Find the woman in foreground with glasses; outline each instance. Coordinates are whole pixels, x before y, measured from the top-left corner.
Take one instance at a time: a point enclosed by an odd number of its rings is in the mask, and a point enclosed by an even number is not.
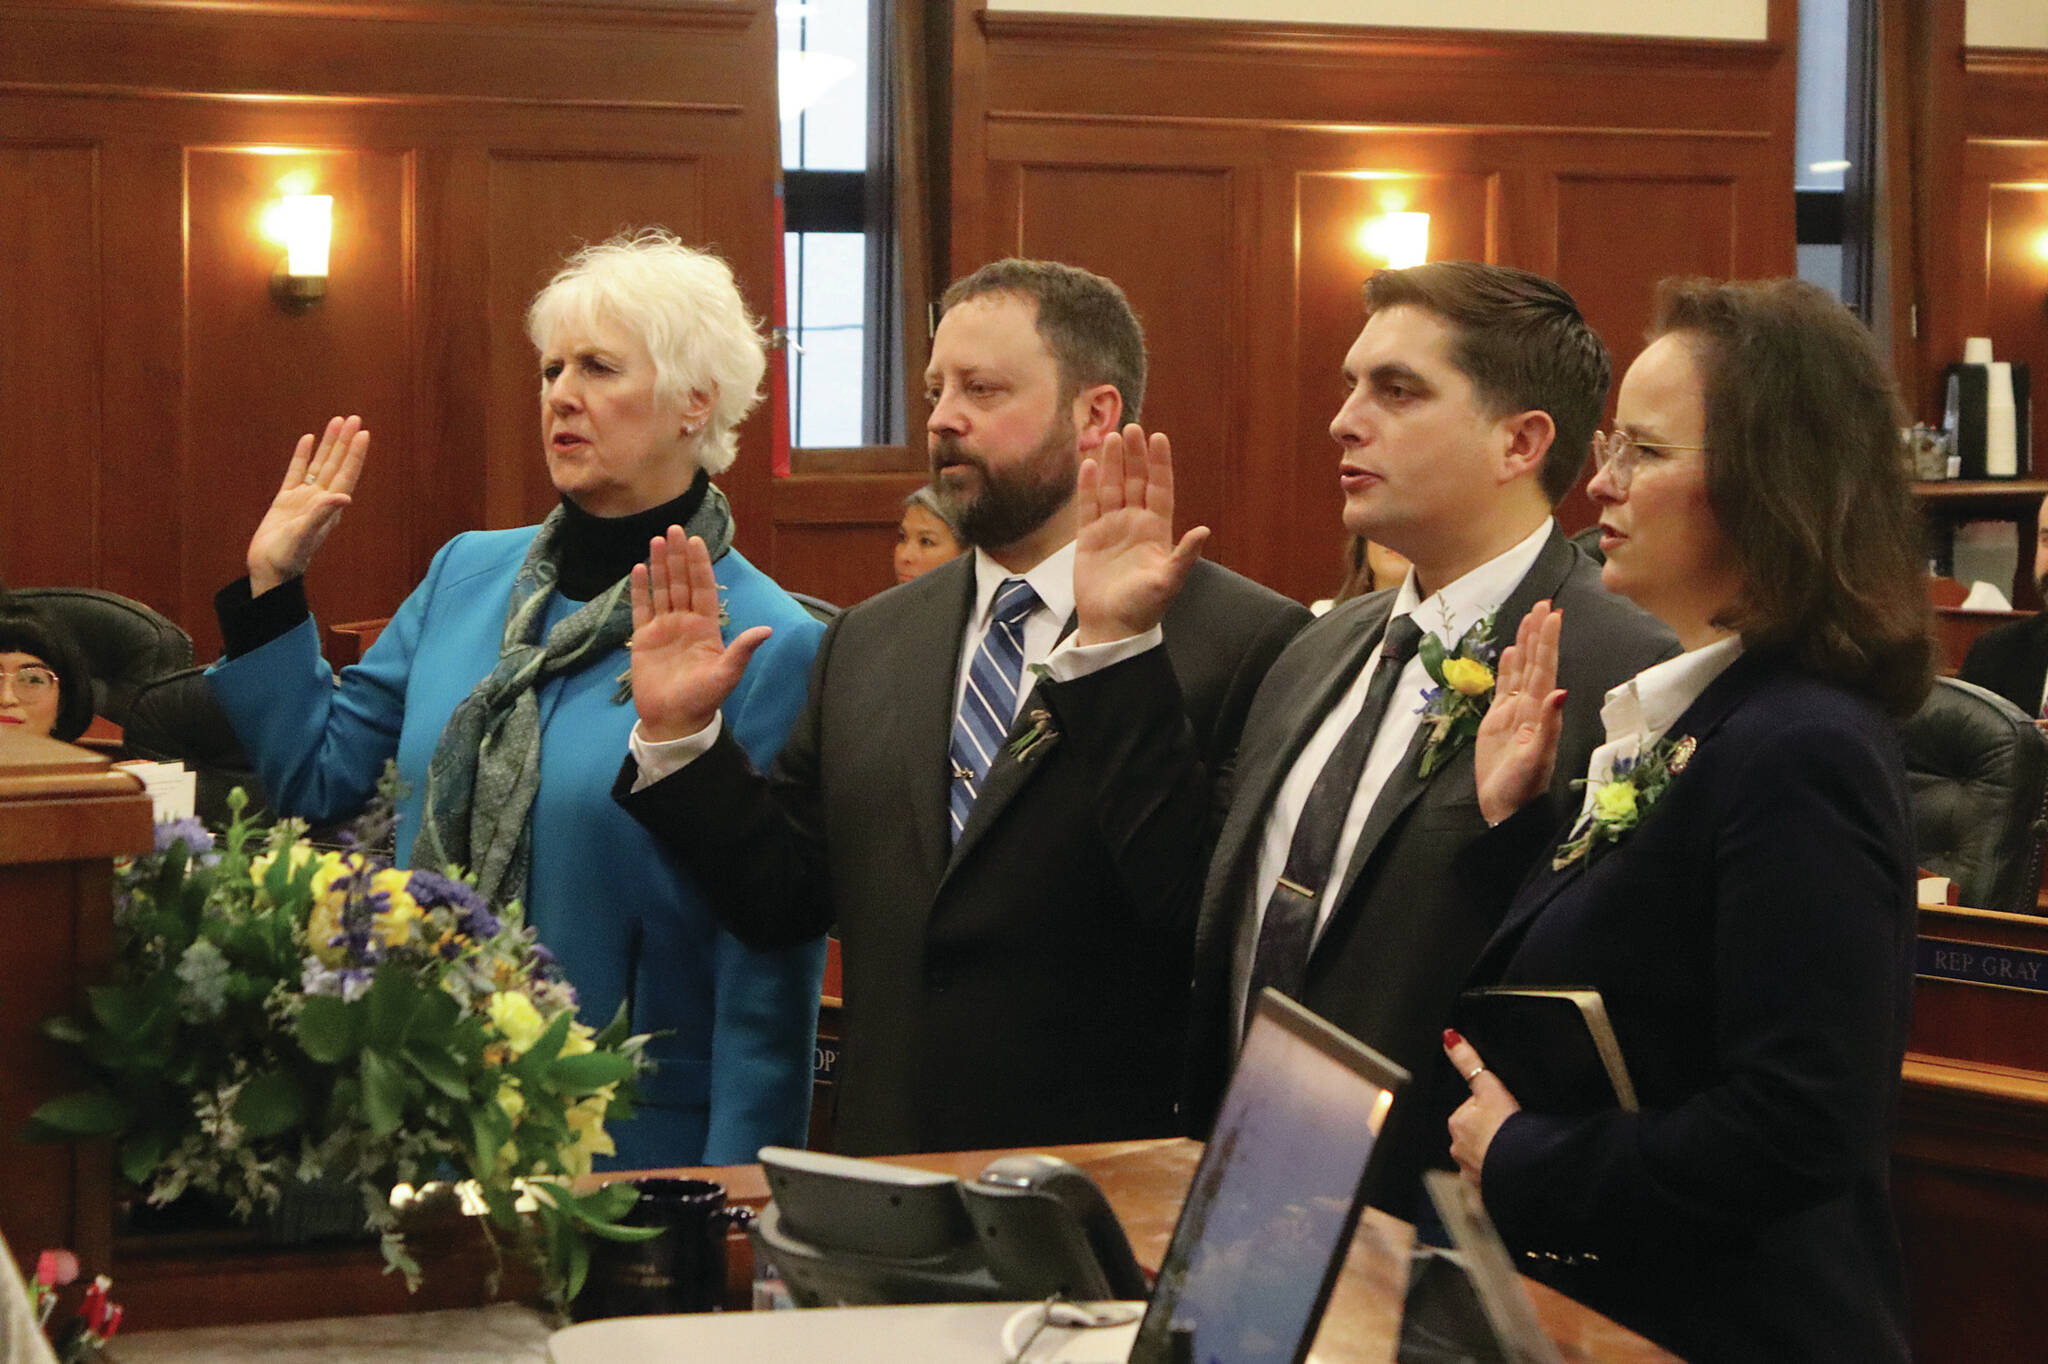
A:
[[[0,733],[33,733],[72,742],[90,725],[94,712],[92,689],[83,654],[61,628],[27,604],[0,597]]]
[[[1595,444],[1605,584],[1666,621],[1686,650],[1609,692],[1580,810],[1545,808],[1563,693],[1554,690],[1559,616],[1539,603],[1501,661],[1497,697],[1477,740],[1479,803],[1494,831],[1475,850],[1475,872],[1509,845],[1548,844],[1517,893],[1471,984],[1599,990],[1639,1099],[1639,1111],[1546,1111],[1543,1094],[1515,1094],[1485,1067],[1484,1049],[1447,1032],[1446,1050],[1471,1092],[1450,1120],[1451,1153],[1528,1271],[1690,1359],[1905,1359],[1903,1271],[1888,1199],[1889,1132],[1909,1016],[1915,865],[1895,718],[1913,712],[1930,687],[1931,642],[1915,515],[1897,453],[1898,404],[1871,335],[1830,295],[1796,280],[1743,284],[1669,280],[1660,290],[1652,340],[1620,386],[1616,433]]]

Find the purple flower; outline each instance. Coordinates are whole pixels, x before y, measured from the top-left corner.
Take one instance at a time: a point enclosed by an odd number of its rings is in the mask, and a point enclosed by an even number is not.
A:
[[[407,889],[422,909],[430,910],[437,907],[448,907],[456,913],[458,930],[473,940],[482,941],[497,937],[502,927],[500,920],[490,911],[487,901],[475,888],[461,881],[430,870],[414,869],[411,874]]]
[[[338,970],[328,968],[315,959],[309,959],[304,964],[301,986],[306,995],[327,995],[341,998],[345,1002],[352,1002],[366,992],[373,980],[373,972],[364,969],[346,968]]]
[[[155,851],[161,853],[168,852],[181,841],[186,845],[188,856],[195,858],[214,849],[214,837],[196,817],[187,817],[159,822],[155,827]]]

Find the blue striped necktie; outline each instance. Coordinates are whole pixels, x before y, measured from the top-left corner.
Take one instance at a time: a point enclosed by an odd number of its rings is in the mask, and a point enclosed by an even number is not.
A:
[[[1031,586],[1021,577],[1002,580],[993,601],[993,618],[974,655],[953,728],[950,752],[953,772],[950,805],[950,835],[957,842],[997,752],[1014,719],[1023,664],[1023,621],[1043,604]]]

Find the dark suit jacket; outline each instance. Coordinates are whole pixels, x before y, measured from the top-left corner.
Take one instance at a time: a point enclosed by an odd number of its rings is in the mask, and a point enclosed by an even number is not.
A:
[[[845,1028],[838,1078],[837,1147],[852,1154],[1053,1144],[1160,1134],[1172,1130],[1193,918],[1200,893],[1200,861],[1184,856],[1183,829],[1201,826],[1213,804],[1207,772],[1229,761],[1253,693],[1279,651],[1309,617],[1304,608],[1220,567],[1199,563],[1164,620],[1165,649],[1068,685],[1039,684],[1011,735],[1031,729],[1031,711],[1045,708],[1059,734],[1021,760],[999,753],[957,846],[948,842],[949,746],[956,670],[974,590],[973,559],[965,557],[849,610],[831,626],[814,664],[809,702],[767,779],[723,736],[707,755],[637,794],[628,794],[631,760],[617,790],[624,805],[691,867],[729,931],[752,946],[800,941],[836,923],[843,945]],[[1126,726],[1123,714],[1166,698],[1186,720],[1176,727]]]
[[[1973,642],[1959,672],[1961,679],[1993,691],[2016,704],[2027,716],[2041,715],[2044,679],[2048,679],[2048,611],[1992,629]]]
[[[1869,703],[1752,653],[1729,667],[1668,731],[1697,739],[1696,753],[1635,830],[1591,859],[1554,872],[1546,858],[1521,890],[1475,971],[1474,982],[1591,987],[1602,993],[1641,1103],[1640,1114],[1543,1115],[1536,1095],[1498,1131],[1481,1170],[1486,1205],[1513,1248],[1598,1261],[1524,1260],[1523,1268],[1691,1360],[1905,1360],[1903,1281],[1888,1199],[1889,1131],[1910,1011],[1915,871],[1903,768],[1893,725]],[[1527,832],[1520,815],[1489,835],[1489,842]]]
[[[1475,957],[1498,923],[1502,904],[1485,905],[1467,895],[1453,868],[1458,854],[1487,828],[1479,812],[1469,743],[1424,780],[1418,776],[1423,731],[1378,798],[1309,962],[1302,1003],[1412,1072],[1410,1092],[1394,1106],[1368,1176],[1368,1198],[1410,1221],[1418,1214],[1421,1169],[1448,1162],[1448,1137],[1423,1094],[1458,1082],[1441,1055],[1440,1037],[1456,995]],[[1270,672],[1245,727],[1229,811],[1209,872],[1196,943],[1196,976],[1188,1087],[1190,1126],[1205,1132],[1236,1054],[1234,962],[1255,948],[1250,915],[1260,843],[1275,794],[1307,741],[1351,683],[1383,632],[1395,594],[1388,591],[1342,604],[1297,637]],[[1665,627],[1600,585],[1599,568],[1555,531],[1528,573],[1496,614],[1493,638],[1510,643],[1523,616],[1538,600],[1549,598],[1565,611],[1558,682],[1568,693],[1553,793],[1562,805],[1602,735],[1598,712],[1608,689],[1678,649]]]

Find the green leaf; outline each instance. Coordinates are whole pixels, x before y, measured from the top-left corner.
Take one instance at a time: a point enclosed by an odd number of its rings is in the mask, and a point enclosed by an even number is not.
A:
[[[612,1049],[625,1041],[630,1032],[630,1020],[627,1002],[622,999],[609,1023],[593,1037],[594,1045],[600,1049]]]
[[[111,1033],[124,1040],[140,1042],[153,1030],[159,1015],[159,1010],[145,992],[136,988],[121,986],[96,986],[88,990],[88,1000],[95,1018]]]
[[[233,1115],[249,1137],[259,1139],[274,1136],[300,1123],[305,1117],[304,1095],[296,1079],[287,1073],[279,1071],[263,1071],[251,1076],[244,1084],[234,1106]]]
[[[395,1051],[402,1043],[422,999],[418,988],[402,969],[386,968],[379,971],[365,997],[367,1012],[365,1045]]]
[[[307,998],[298,1020],[297,1028],[300,1045],[310,1059],[321,1064],[337,1064],[347,1059],[358,1046],[354,1033],[352,1010],[337,997],[324,995],[314,995]]]
[[[1447,685],[1442,671],[1446,653],[1441,642],[1433,633],[1425,631],[1421,635],[1417,651],[1428,675],[1439,686]]]
[[[545,1073],[548,1086],[560,1094],[578,1096],[594,1094],[606,1085],[624,1080],[634,1074],[635,1068],[631,1059],[616,1053],[599,1051],[570,1056],[560,1056],[549,1064]]]
[[[362,1086],[363,1109],[375,1136],[388,1137],[397,1131],[402,1119],[406,1093],[406,1084],[402,1071],[382,1053],[365,1047],[360,1057],[360,1075]]]
[[[617,1180],[606,1184],[575,1201],[582,1216],[593,1222],[617,1223],[639,1200],[639,1191],[629,1180]]]
[[[413,1018],[411,1036],[415,1039],[438,1044],[446,1042],[455,1029],[462,1016],[461,1005],[442,988],[423,989],[419,997],[419,1006]]]
[[[405,1049],[404,1055],[423,1078],[437,1090],[453,1099],[466,1100],[470,1097],[468,1077],[458,1059],[444,1048],[425,1046],[416,1041]]]
[[[79,1091],[50,1100],[36,1109],[31,1116],[32,1120],[71,1137],[92,1137],[112,1135],[123,1130],[134,1120],[135,1110],[130,1102],[104,1091]]]
[[[578,1223],[585,1231],[611,1241],[629,1243],[649,1241],[662,1234],[665,1228],[628,1226],[607,1222],[600,1222],[593,1219],[583,1219]]]
[[[119,1161],[122,1174],[131,1184],[143,1185],[148,1182],[160,1163],[166,1146],[165,1135],[161,1130],[153,1129],[135,1133],[120,1144]]]
[[[88,1038],[87,1029],[76,1020],[66,1015],[47,1017],[41,1025],[41,1030],[46,1037],[58,1042],[71,1045],[84,1045]]]
[[[565,1009],[556,1015],[549,1025],[521,1059],[523,1069],[541,1071],[559,1056],[573,1019],[573,1011]]]

